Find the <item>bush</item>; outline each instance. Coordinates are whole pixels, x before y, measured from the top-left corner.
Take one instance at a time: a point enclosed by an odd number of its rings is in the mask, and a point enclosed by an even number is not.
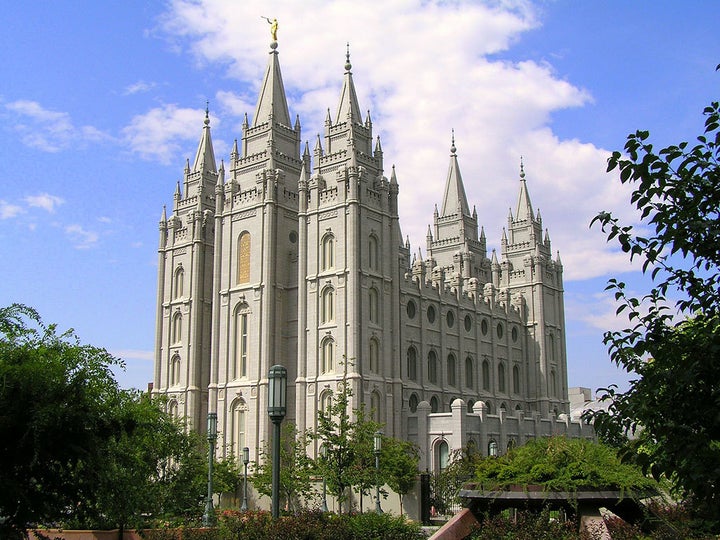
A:
[[[526,511],[517,512],[514,517],[506,514],[499,514],[493,517],[487,517],[478,528],[471,535],[468,540],[575,540],[579,540],[578,525],[573,521],[562,521],[552,518],[549,510],[545,509],[538,513]]]

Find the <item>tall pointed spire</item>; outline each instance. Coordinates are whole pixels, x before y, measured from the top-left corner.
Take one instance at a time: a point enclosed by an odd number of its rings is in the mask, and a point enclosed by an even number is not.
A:
[[[344,122],[349,120],[352,123],[362,123],[362,119],[359,106],[351,71],[352,67],[350,61],[349,42],[347,46],[345,69],[345,75],[343,85],[341,92],[340,101],[336,118],[336,123]]]
[[[212,142],[210,133],[209,104],[207,102],[206,107],[203,131],[197,151],[192,170],[192,172],[217,172],[216,164]]]
[[[458,214],[470,216],[469,207],[457,159],[454,133],[454,129],[452,132],[451,155],[450,163],[446,182],[441,214],[443,216]]]
[[[523,161],[521,156],[520,167],[520,179],[521,183],[517,209],[515,217],[518,220],[532,219],[534,217],[531,203],[526,183]]]
[[[286,96],[278,59],[277,42],[272,42],[270,56],[265,74],[260,91],[253,122],[253,126],[257,126],[266,122],[271,116],[274,122],[288,127],[292,127],[287,102]]]

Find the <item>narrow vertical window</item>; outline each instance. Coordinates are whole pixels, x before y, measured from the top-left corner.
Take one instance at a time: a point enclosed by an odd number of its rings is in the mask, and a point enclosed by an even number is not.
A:
[[[438,400],[436,396],[432,396],[430,403],[431,409],[431,413],[435,413],[439,412],[439,404]]]
[[[380,411],[381,403],[381,399],[379,393],[375,390],[371,395],[371,401],[370,405],[371,413],[372,420],[379,423],[381,418],[381,409]]]
[[[377,239],[374,235],[370,235],[368,245],[369,247],[368,252],[369,262],[369,268],[373,270],[378,270],[378,261],[379,257],[378,248],[378,243]]]
[[[488,456],[492,457],[496,457],[498,454],[498,445],[496,441],[494,440],[490,440],[488,446]]]
[[[171,338],[173,343],[180,343],[182,340],[182,315],[178,312],[176,312],[172,319],[172,323]]]
[[[168,405],[168,412],[169,416],[173,419],[178,419],[179,417],[179,407],[177,401],[172,400]]]
[[[237,260],[238,264],[237,269],[237,283],[240,284],[248,283],[250,280],[250,270],[251,262],[250,258],[251,246],[251,237],[249,232],[245,231],[238,236],[237,249]]]
[[[513,391],[516,395],[520,393],[520,372],[519,368],[516,364],[515,366],[513,366],[512,376],[513,380]]]
[[[172,357],[170,364],[170,385],[173,386],[180,384],[180,368],[181,370],[180,362],[180,358],[177,354]]]
[[[428,352],[428,381],[436,385],[437,381],[437,354],[433,351]]]
[[[173,291],[175,300],[176,299],[183,297],[184,277],[184,271],[181,265],[176,270],[174,276]]]
[[[484,360],[482,364],[482,380],[483,390],[489,391],[490,387],[490,370],[488,361]]]
[[[376,324],[379,323],[378,306],[378,292],[376,288],[372,287],[369,291],[369,321]]]
[[[247,408],[244,402],[241,400],[233,404],[231,420],[231,439],[232,453],[238,458],[242,459],[242,450],[245,445],[246,447],[246,412]]]
[[[448,385],[452,386],[456,386],[456,363],[454,354],[449,354],[447,358],[447,381]]]
[[[321,321],[323,324],[332,322],[334,319],[334,289],[331,287],[327,287],[322,291],[321,301]]]
[[[417,409],[418,403],[419,403],[417,395],[414,393],[410,396],[409,401],[409,409],[411,413],[415,413]]]
[[[369,363],[370,371],[374,373],[379,373],[379,344],[376,339],[372,338],[369,344]]]
[[[330,414],[331,409],[332,405],[332,394],[330,391],[326,391],[321,395],[320,400],[320,412],[324,412],[326,414]]]
[[[326,373],[331,372],[334,368],[334,343],[332,339],[326,339],[323,343],[321,353],[321,373]]]
[[[234,341],[235,345],[234,350],[233,378],[247,377],[248,341],[248,314],[240,310],[247,309],[247,305],[240,305],[237,310],[234,319]]]
[[[334,268],[334,237],[330,234],[328,234],[323,238],[322,243],[321,266],[322,270],[328,270]]]
[[[505,368],[504,364],[500,363],[498,366],[498,391],[501,392],[505,392]]]
[[[407,353],[407,370],[408,378],[413,381],[417,381],[417,353],[415,347],[409,347]]]
[[[448,443],[443,439],[438,445],[438,467],[439,471],[443,471],[448,466],[449,462],[449,448]]]
[[[556,380],[556,375],[554,370],[551,370],[550,375],[550,396],[552,397],[556,397],[557,395]]]
[[[467,357],[465,363],[465,372],[466,386],[469,388],[474,388],[474,368],[473,361],[471,357]]]

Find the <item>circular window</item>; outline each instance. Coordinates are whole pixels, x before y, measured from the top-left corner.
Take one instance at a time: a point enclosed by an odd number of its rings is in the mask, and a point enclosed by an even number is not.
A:
[[[448,311],[446,317],[446,319],[448,327],[452,328],[454,325],[454,314],[452,311]]]
[[[434,323],[436,315],[434,306],[429,306],[427,309],[427,318],[430,323]]]
[[[466,332],[470,332],[472,328],[472,319],[470,315],[466,315],[464,319],[464,325]]]
[[[488,323],[486,319],[483,319],[481,322],[481,331],[483,335],[487,335],[488,331]]]
[[[503,335],[503,327],[501,323],[498,323],[497,327],[496,328],[497,337],[500,339],[502,339]]]
[[[515,342],[517,341],[518,337],[518,332],[517,327],[513,327],[511,333],[512,341]]]
[[[416,307],[414,302],[413,301],[409,301],[406,308],[407,316],[411,319],[415,318],[416,311]]]
[[[297,234],[295,231],[291,231],[289,234],[289,241],[294,244],[297,242]]]

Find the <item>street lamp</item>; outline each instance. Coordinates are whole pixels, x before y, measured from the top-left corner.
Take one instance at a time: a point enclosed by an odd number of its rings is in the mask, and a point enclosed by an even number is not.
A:
[[[241,508],[241,511],[247,511],[248,507],[247,502],[247,472],[249,461],[250,461],[249,456],[249,448],[244,446],[243,451],[244,477],[244,491],[243,500]]]
[[[321,512],[328,513],[327,498],[326,480],[325,471],[323,470],[322,478],[322,482],[323,490]],[[324,444],[320,448],[320,454],[323,460],[326,461],[327,455],[327,448]],[[326,463],[323,464],[326,465]]]
[[[374,435],[374,452],[375,456],[376,478],[376,513],[380,514],[383,513],[380,503],[380,480],[379,461],[381,449],[382,439],[382,433],[378,430]]]
[[[203,526],[208,527],[215,525],[215,518],[213,506],[213,471],[215,444],[217,439],[217,412],[209,412],[207,418],[207,439],[209,444],[208,461],[208,489],[205,512],[203,516]]]
[[[280,426],[283,419],[286,414],[287,407],[286,403],[287,395],[287,372],[286,368],[280,365],[275,365],[270,368],[268,379],[268,414],[273,424],[272,453],[272,518],[276,520],[279,516],[280,467]]]

